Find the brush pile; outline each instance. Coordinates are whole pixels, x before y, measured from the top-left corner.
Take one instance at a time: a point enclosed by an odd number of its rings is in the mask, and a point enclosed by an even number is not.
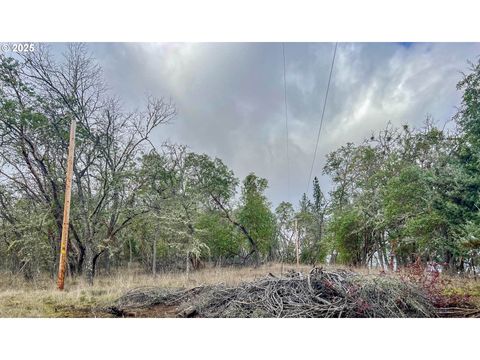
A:
[[[187,290],[180,290],[171,292],[157,288],[148,288],[134,289],[123,296],[107,311],[118,316],[124,316],[128,311],[161,306],[176,307],[175,316],[227,318],[273,317],[308,318],[351,317],[375,317],[380,318],[395,317],[436,317],[435,309],[421,290],[410,283],[394,277],[386,276],[361,275],[345,270],[330,271],[314,268],[307,274],[294,272],[278,277],[271,274],[261,279],[244,283],[236,287],[228,287],[224,285],[202,286]]]

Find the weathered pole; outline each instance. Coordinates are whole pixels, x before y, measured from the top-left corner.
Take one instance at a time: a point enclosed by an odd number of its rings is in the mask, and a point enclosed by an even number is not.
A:
[[[296,252],[296,256],[297,270],[299,267],[299,238],[298,227],[297,220],[295,217],[295,236]]]
[[[69,142],[67,166],[64,207],[62,231],[60,253],[59,268],[57,282],[58,290],[64,290],[64,282],[67,263],[67,255],[68,239],[71,193],[73,167],[74,155],[76,122],[73,118],[70,128],[70,138]]]

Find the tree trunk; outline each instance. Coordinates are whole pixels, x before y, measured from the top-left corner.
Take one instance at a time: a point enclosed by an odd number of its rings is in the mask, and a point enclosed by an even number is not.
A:
[[[217,198],[211,194],[210,195],[215,202],[223,212],[225,215],[226,219],[239,229],[247,238],[251,246],[251,250],[249,254],[244,258],[244,264],[250,256],[254,255],[255,267],[259,266],[259,257],[257,244],[243,224],[241,224],[232,218],[229,212]]]
[[[85,248],[82,246],[81,245],[77,260],[76,267],[76,273],[79,275],[81,275],[83,270],[85,257]]]
[[[384,260],[383,252],[381,251],[381,247],[377,245],[377,253],[379,261],[382,271],[385,271],[385,267]]]
[[[133,259],[133,254],[132,243],[132,239],[130,239],[129,242],[129,258],[128,267],[130,270],[131,266]]]
[[[332,250],[330,257],[330,263],[331,265],[335,265],[336,264],[336,260],[337,254],[336,250]]]
[[[110,274],[111,266],[111,255],[110,248],[108,248],[105,253],[106,258],[105,261],[105,269],[107,274]]]
[[[156,276],[156,261],[157,245],[157,241],[158,240],[154,239],[153,244],[153,253],[152,268],[152,272],[153,276]]]
[[[472,256],[471,261],[471,266],[473,273],[474,278],[475,282],[477,280],[477,276],[475,266],[474,258]]]
[[[464,275],[465,271],[465,262],[463,257],[464,256],[460,257],[460,262],[457,268],[459,272],[463,275]]]
[[[393,273],[394,269],[394,262],[395,254],[392,252],[390,255],[390,261],[387,253],[387,251],[385,246],[382,246],[382,257],[383,257],[386,268],[390,268]]]
[[[84,267],[83,271],[85,278],[85,279],[89,285],[93,285],[94,274],[95,270],[95,266],[94,262],[95,256],[93,252],[93,250],[90,244],[86,244],[85,248],[85,252]]]
[[[445,256],[445,262],[447,269],[446,269],[448,274],[453,275],[455,274],[454,258],[453,254],[449,251],[446,251]]]

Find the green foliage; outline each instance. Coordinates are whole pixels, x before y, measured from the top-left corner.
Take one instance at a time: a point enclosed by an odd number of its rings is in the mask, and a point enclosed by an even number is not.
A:
[[[359,248],[341,245],[344,252],[350,249],[353,253],[348,258],[355,262],[363,264],[374,256],[382,263],[388,262],[387,253],[397,255],[400,262],[406,263],[418,256],[433,260],[449,262],[453,257],[462,255],[455,235],[457,227],[466,220],[469,212],[462,210],[462,205],[465,201],[464,195],[468,193],[460,184],[464,177],[458,162],[448,155],[456,141],[455,136],[447,137],[427,119],[424,128],[416,131],[405,126],[402,131],[389,126],[377,136],[373,136],[359,146],[350,145],[330,155],[324,171],[334,176],[336,186],[332,192],[333,200],[341,194],[344,200],[333,202],[330,210],[337,225],[328,229],[345,234],[343,230],[352,224],[352,211],[364,220],[358,222],[355,234],[359,235],[344,241],[351,245],[357,239],[356,244],[361,247],[362,256],[358,258]],[[340,241],[337,233],[329,236]],[[345,223],[341,220],[346,216]]]
[[[255,174],[251,173],[244,179],[243,183],[241,199],[241,205],[238,211],[238,219],[248,230],[252,237],[256,240],[258,249],[262,256],[272,255],[276,245],[275,242],[276,225],[274,216],[270,209],[270,205],[265,197],[264,192],[268,185],[267,180],[256,176]]]
[[[210,157],[204,154],[200,155],[193,153],[189,153],[186,158],[185,163],[186,168],[191,177],[192,185],[207,198],[211,197],[216,201],[223,203],[229,201],[235,193],[235,189],[238,183],[238,182],[233,173],[220,159],[216,158],[212,160]]]
[[[361,231],[363,220],[361,216],[357,210],[353,208],[349,208],[340,211],[334,214],[328,226],[328,233],[330,246],[333,246],[338,252],[338,259],[341,263],[356,265],[360,265],[362,258],[362,248],[363,240]]]
[[[196,227],[198,230],[200,240],[208,247],[210,251],[209,254],[212,259],[232,259],[238,256],[245,241],[244,237],[235,229],[233,225],[226,220],[219,212],[213,211],[209,211],[201,214],[197,220]]]
[[[277,234],[276,236],[278,244],[278,254],[280,258],[285,261],[291,262],[295,262],[295,251],[294,240],[295,230],[294,223],[295,211],[292,204],[288,202],[281,202],[275,210],[276,221],[277,227]]]
[[[458,84],[457,87],[459,90],[463,90],[462,102],[460,110],[457,115],[457,119],[460,126],[462,126],[468,145],[472,147],[478,157],[478,151],[480,148],[480,60],[475,64],[471,63],[471,72],[464,77]]]

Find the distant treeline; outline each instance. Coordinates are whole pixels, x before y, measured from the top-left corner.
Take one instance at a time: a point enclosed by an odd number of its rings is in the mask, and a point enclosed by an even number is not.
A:
[[[83,274],[91,284],[96,272],[140,264],[148,271],[180,269],[195,270],[205,263],[249,265],[265,261],[295,262],[295,239],[299,238],[300,258],[303,263],[336,262],[359,266],[373,264],[384,267],[404,266],[417,261],[442,263],[450,272],[474,271],[480,245],[480,64],[472,65],[472,70],[458,85],[464,96],[449,132],[427,119],[422,129],[388,127],[357,145],[349,143],[328,155],[324,171],[333,181],[333,189],[327,198],[322,192],[317,177],[313,182],[313,197],[304,194],[296,209],[291,203],[283,202],[273,212],[266,196],[267,180],[252,173],[241,182],[221,160],[192,152],[182,145],[168,144],[155,148],[151,141],[152,132],[175,118],[176,109],[171,102],[151,97],[146,98],[144,108],[136,111],[126,111],[120,100],[111,94],[103,78],[102,70],[83,44],[72,44],[58,62],[44,46],[15,60],[0,54],[0,266],[3,271],[22,273],[29,279],[43,272],[56,276],[62,224],[66,166],[70,122],[76,119],[77,127],[68,258],[69,271],[72,276]]]

